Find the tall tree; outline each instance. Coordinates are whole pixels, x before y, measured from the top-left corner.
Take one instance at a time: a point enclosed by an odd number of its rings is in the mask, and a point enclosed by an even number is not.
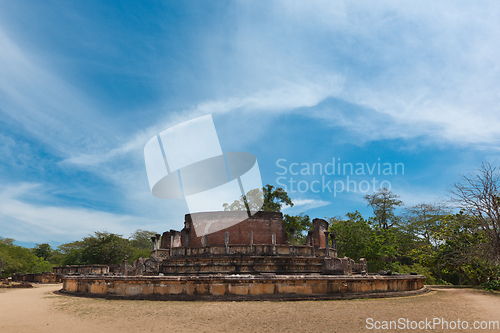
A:
[[[231,204],[223,203],[223,207],[225,211],[250,211],[254,212],[257,211],[262,210],[263,204],[263,193],[262,189],[252,189],[245,194],[240,197],[240,199],[236,200]]]
[[[389,228],[399,221],[397,216],[396,216],[394,211],[396,207],[404,205],[403,203],[399,198],[400,196],[395,194],[385,187],[380,189],[372,195],[366,195],[364,198],[372,208],[375,216],[375,220],[381,228],[385,229]]]
[[[428,204],[422,203],[405,209],[405,213],[403,217],[407,231],[413,234],[427,243],[437,247],[438,240],[433,236],[436,229],[439,228],[442,223],[443,218],[450,214],[451,210],[446,205],[437,203],[433,204]]]
[[[487,238],[484,231],[478,221],[475,217],[461,213],[454,215],[449,215],[443,219],[441,227],[435,230],[435,237],[439,239],[439,245],[435,254],[437,267],[442,270],[450,272],[455,272],[466,279],[470,284],[475,285],[482,283],[491,278],[498,278],[499,271],[499,267],[490,260],[484,256],[484,248],[487,243]]]
[[[50,271],[52,267],[50,263],[32,253],[31,249],[25,248],[21,246],[18,246],[13,243],[13,239],[4,239],[0,237],[0,265],[2,269],[2,276],[9,276],[13,273],[40,273],[43,271]]]
[[[95,232],[93,235],[83,238],[83,248],[81,254],[81,261],[85,264],[118,264],[126,259],[130,259],[133,249],[130,245],[128,240],[121,237],[121,235],[105,232]]]
[[[281,188],[276,188],[269,184],[263,187],[263,205],[262,210],[265,211],[276,212],[280,212],[284,204],[291,207],[294,205],[291,199],[288,195],[286,191]]]
[[[329,231],[333,233],[336,240],[337,246],[338,256],[342,257],[346,256],[357,261],[361,258],[365,258],[369,263],[369,270],[374,272],[380,269],[385,269],[390,268],[390,263],[397,252],[395,246],[394,238],[390,230],[374,230],[370,225],[367,220],[366,221],[358,211],[346,214],[347,219],[337,218],[331,218],[329,222],[330,226]]]
[[[34,254],[38,257],[42,258],[45,260],[47,260],[52,256],[53,252],[52,248],[51,248],[50,244],[46,243],[41,243],[43,244],[36,244],[36,245],[32,250]]]
[[[153,231],[149,231],[138,229],[129,237],[130,244],[133,249],[132,254],[129,261],[134,261],[140,257],[147,258],[151,256],[151,237],[155,236],[157,233]]]
[[[75,241],[59,245],[56,250],[54,250],[50,259],[51,262],[58,265],[78,265],[83,264],[81,258],[84,245],[83,241]]]
[[[130,245],[136,248],[141,249],[151,249],[151,237],[154,237],[157,233],[153,231],[149,231],[140,229],[138,229],[129,237],[130,243]]]
[[[455,183],[452,192],[452,200],[467,214],[474,217],[484,231],[488,241],[489,247],[488,254],[500,262],[500,172],[498,168],[493,166],[488,162],[484,162],[478,170],[474,173],[462,176],[461,181]]]
[[[284,218],[285,229],[289,237],[290,235],[290,228],[294,228],[294,243],[297,245],[305,245],[307,236],[307,232],[312,228],[312,223],[309,216],[302,213],[296,216],[292,216],[285,213]]]
[[[293,206],[293,202],[286,192],[281,188],[276,188],[272,185],[268,184],[261,189],[253,189],[239,199],[234,201],[232,204],[224,203],[223,207],[225,211],[255,211],[262,210],[260,211],[280,212],[283,206],[284,205]]]

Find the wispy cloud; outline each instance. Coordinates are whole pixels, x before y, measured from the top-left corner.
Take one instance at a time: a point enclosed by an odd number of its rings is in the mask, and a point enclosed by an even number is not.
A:
[[[165,227],[162,221],[135,216],[120,214],[114,214],[101,211],[74,207],[70,208],[47,205],[38,205],[27,202],[23,197],[28,197],[41,190],[39,184],[17,184],[4,189],[0,194],[0,214],[2,221],[2,236],[7,236],[22,242],[48,242],[56,244],[77,240],[96,231],[107,231],[122,234],[127,237],[138,228],[160,232]]]
[[[16,44],[5,32],[0,25],[0,97],[1,101],[0,112],[15,122],[17,126],[36,139],[47,144],[62,156],[68,155],[77,150],[87,151],[95,148],[102,147],[103,143],[110,139],[109,134],[112,126],[103,115],[98,113],[90,99],[72,85],[38,63],[31,55]]]
[[[84,166],[91,166],[100,164],[134,151],[142,151],[145,144],[150,138],[167,128],[191,119],[208,114],[223,114],[229,112],[238,112],[242,118],[245,118],[245,112],[262,112],[266,113],[273,112],[278,113],[304,107],[313,107],[329,96],[337,94],[342,88],[342,77],[331,76],[322,78],[315,82],[296,83],[290,82],[278,88],[268,91],[259,91],[252,95],[239,98],[235,97],[219,100],[204,101],[190,110],[185,110],[175,117],[171,117],[136,133],[131,139],[123,144],[109,150],[98,150],[91,154],[87,153],[71,156],[60,163]]]
[[[51,163],[50,171],[41,170],[40,175],[50,177],[40,187],[82,179],[80,186],[60,185],[57,193],[67,193],[105,184],[110,207],[88,209],[74,201],[71,207],[61,207],[51,195],[29,188],[18,197],[13,186],[1,205],[2,229],[11,228],[15,238],[23,237],[22,226],[31,226],[45,237],[84,228],[78,235],[100,227],[100,221],[119,231],[135,223],[151,223],[167,216],[181,225],[186,203],[155,200],[149,193],[142,154],[143,145],[161,130],[209,113],[226,128],[226,139],[238,137],[237,144],[270,148],[267,157],[280,146],[261,140],[274,124],[293,113],[315,120],[352,143],[401,138],[430,144],[435,142],[493,151],[500,141],[499,51],[500,5],[495,3],[420,2],[375,2],[283,1],[270,2],[235,2],[219,11],[209,6],[204,8],[215,12],[200,12],[201,8],[172,6],[163,12],[157,8],[122,7],[119,15],[108,20],[109,8],[103,5],[88,13],[73,5],[58,5],[57,14],[68,13],[62,21],[50,21],[52,8],[44,6],[45,16],[34,10],[21,18],[26,9],[11,3],[0,23],[0,113],[7,124],[0,137],[1,162],[21,179],[29,172],[21,166]],[[314,133],[314,128],[290,136],[283,127],[292,147],[300,139],[304,149],[316,150],[315,143],[306,141],[311,134],[324,143],[330,139],[325,133]],[[294,208],[298,212],[330,205],[328,196],[297,200]],[[404,194],[411,203],[432,195],[423,188],[420,195]],[[35,17],[39,32],[18,23]],[[238,130],[249,123],[247,137]],[[10,184],[15,181],[0,175],[0,180]],[[46,205],[34,204],[41,195]],[[32,141],[42,145],[45,151],[31,145]],[[85,182],[89,173],[93,180]],[[148,216],[138,220],[135,215]],[[127,213],[108,213],[113,210]]]
[[[283,211],[292,213],[299,212],[305,212],[312,209],[329,205],[332,203],[326,201],[314,199],[296,199],[292,201],[294,205],[293,207],[286,205],[283,207]]]
[[[500,63],[497,55],[500,50],[499,21],[493,18],[500,12],[499,4],[480,5],[469,3],[458,3],[453,1],[408,3],[392,2],[375,3],[370,1],[333,3],[319,0],[305,3],[298,1],[284,1],[274,2],[267,14],[287,26],[291,25],[298,28],[289,30],[289,34],[281,30],[267,38],[282,46],[279,39],[294,40],[305,50],[326,49],[330,57],[327,61],[318,57],[318,52],[311,52],[308,62],[315,60],[324,73],[341,72],[346,77],[342,91],[335,97],[346,102],[359,111],[342,110],[332,107],[313,108],[305,110],[304,114],[328,120],[332,125],[342,127],[360,136],[365,141],[426,136],[436,140],[458,145],[496,145],[500,140],[500,135],[497,129],[500,124],[500,98],[497,93],[500,83],[497,73]],[[298,40],[294,34],[302,31],[314,32],[316,38]]]

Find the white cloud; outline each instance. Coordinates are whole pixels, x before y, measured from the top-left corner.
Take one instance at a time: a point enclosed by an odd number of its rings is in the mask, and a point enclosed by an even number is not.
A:
[[[306,50],[312,50],[308,61],[319,60],[317,65],[324,73],[341,72],[345,78],[344,88],[336,97],[364,110],[363,114],[357,115],[326,107],[321,110],[305,110],[304,114],[328,120],[336,126],[342,126],[360,136],[360,140],[367,141],[390,138],[412,138],[424,135],[440,141],[461,145],[465,144],[494,146],[500,142],[500,97],[497,92],[500,88],[500,80],[497,74],[500,64],[498,54],[500,50],[500,23],[496,18],[500,12],[500,5],[496,3],[458,3],[454,1],[428,2],[332,2],[319,0],[306,2],[296,1],[285,1],[275,2],[272,14],[284,26],[293,26],[292,33],[303,33],[312,38],[295,40],[296,36],[290,34],[285,36],[295,41]],[[270,39],[276,36],[275,44],[283,46],[277,38],[286,39],[281,30],[279,34],[270,34]],[[322,54],[322,45],[331,61],[322,61],[316,55]]]
[[[35,60],[33,56],[21,48],[6,34],[0,25],[0,98],[2,102],[0,110],[6,117],[15,120],[16,124],[32,136],[56,149],[63,156],[68,155],[77,150],[87,151],[104,146],[106,142],[112,141],[112,125],[102,113],[98,113],[96,108],[90,100],[80,91],[51,71],[47,69],[41,60]]]
[[[326,201],[314,199],[294,199],[292,201],[294,205],[295,206],[291,207],[287,205],[284,206],[282,210],[288,212],[292,214],[305,212],[311,209],[312,209],[329,205],[332,203]]]
[[[48,242],[55,244],[59,244],[80,239],[97,231],[106,231],[121,234],[127,237],[137,229],[150,230],[161,232],[166,227],[162,221],[148,218],[121,214],[115,214],[96,210],[73,207],[60,207],[48,205],[37,205],[28,202],[21,197],[32,196],[34,192],[41,190],[39,184],[18,184],[4,189],[0,194],[0,217],[2,221],[2,236],[7,236],[21,242],[33,242],[37,243]]]
[[[74,154],[60,163],[84,167],[89,166],[96,166],[134,151],[142,153],[145,143],[153,136],[170,127],[203,115],[212,114],[223,114],[229,112],[239,112],[243,120],[246,112],[252,113],[259,112],[267,113],[271,112],[278,113],[304,107],[311,107],[316,105],[327,97],[338,94],[342,89],[342,78],[337,76],[325,76],[314,82],[307,82],[299,83],[289,82],[278,88],[267,91],[260,91],[249,96],[238,98],[234,97],[220,100],[205,101],[197,105],[191,110],[186,110],[173,117],[169,116],[164,120],[134,134],[130,140],[109,150],[103,149],[94,153]]]
[[[181,79],[193,78],[193,99],[181,101],[178,112],[169,107],[171,95],[157,96],[153,107],[138,105],[136,110],[123,110],[123,114],[138,113],[130,119],[145,119],[138,124],[116,121],[122,115],[100,107],[100,100],[79,87],[78,75],[58,75],[58,50],[27,50],[31,36],[8,33],[6,27],[0,27],[0,113],[16,122],[20,132],[47,144],[64,160],[58,165],[69,170],[81,169],[92,172],[116,186],[125,198],[121,204],[149,216],[175,215],[181,225],[185,203],[156,201],[148,191],[142,154],[143,146],[152,136],[169,127],[205,114],[223,115],[237,112],[236,122],[259,122],[259,128],[251,132],[256,145],[265,122],[276,115],[294,112],[328,121],[333,126],[342,126],[363,142],[379,139],[429,137],[433,140],[472,145],[486,149],[500,142],[499,78],[500,28],[498,4],[490,2],[486,5],[449,2],[336,2],[318,0],[314,1],[277,1],[272,3],[244,2],[231,6],[220,31],[208,29],[191,61],[204,69],[194,73],[189,61],[159,52],[150,58],[141,59],[152,74],[148,79],[170,89],[178,82],[168,72],[162,72],[161,63],[171,61],[187,69]],[[11,228],[37,221],[33,227],[46,235],[52,233],[74,214],[77,218],[73,226],[99,226],[94,221],[104,221],[117,228],[132,221],[134,217],[82,209],[36,205],[15,197],[8,197],[0,210]],[[24,164],[39,157],[27,154],[22,160],[13,149],[18,142],[6,136],[0,136],[0,150],[9,158]],[[296,207],[305,210],[328,205],[325,201],[308,199],[296,201]],[[96,42],[93,52],[108,44],[115,56],[130,60],[139,57],[120,53],[118,44]],[[77,30],[86,31],[85,42],[93,41],[97,33],[83,24]],[[128,69],[138,75],[142,68],[124,65],[114,68],[118,72]],[[327,104],[330,99],[346,102],[345,108]],[[179,44],[179,54],[188,54],[194,50]],[[57,222],[50,222],[46,214],[55,214]],[[84,65],[79,75],[86,75]],[[80,40],[77,49],[84,49]],[[26,41],[15,40],[22,35]]]

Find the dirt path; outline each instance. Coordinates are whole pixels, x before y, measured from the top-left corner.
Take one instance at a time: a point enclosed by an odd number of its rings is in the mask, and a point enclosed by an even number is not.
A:
[[[385,331],[380,329],[367,330],[367,318],[373,318],[373,322],[396,321],[400,318],[411,321],[431,321],[435,318],[442,318],[448,321],[467,320],[470,326],[476,321],[500,321],[500,294],[492,294],[470,289],[440,288],[428,294],[404,298],[339,301],[264,302],[177,302],[123,301],[82,298],[52,294],[62,285],[42,285],[32,289],[11,289],[0,293],[0,332],[104,332],[108,333],[121,332],[272,332],[353,332]],[[409,329],[398,329],[397,332],[456,332],[464,330],[447,330],[438,325],[434,330]]]

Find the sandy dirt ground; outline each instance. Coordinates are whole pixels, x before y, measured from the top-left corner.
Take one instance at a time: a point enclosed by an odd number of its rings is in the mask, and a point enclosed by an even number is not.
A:
[[[104,332],[108,333],[121,332],[355,332],[385,331],[381,329],[367,329],[367,318],[373,318],[373,322],[394,321],[403,320],[406,324],[438,318],[448,321],[466,320],[471,327],[474,321],[500,321],[500,295],[470,289],[448,288],[438,288],[431,292],[423,295],[399,298],[322,301],[277,302],[188,302],[136,301],[91,299],[53,294],[62,287],[58,285],[37,285],[32,289],[16,289],[0,290],[0,332]],[[438,325],[431,329],[398,329],[389,331],[406,332],[455,332],[472,330],[444,329]],[[477,331],[500,331],[499,329]]]

